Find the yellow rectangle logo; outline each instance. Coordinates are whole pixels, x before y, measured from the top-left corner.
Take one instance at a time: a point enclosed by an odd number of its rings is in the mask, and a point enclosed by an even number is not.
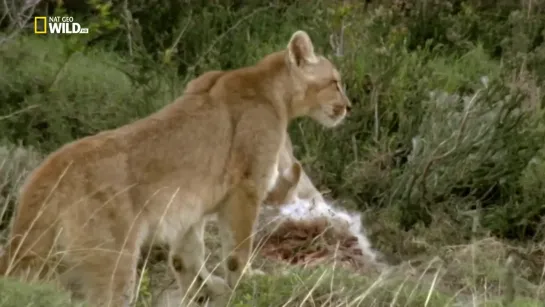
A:
[[[37,34],[46,34],[47,32],[47,17],[43,16],[39,16],[41,17],[35,17],[34,20],[34,33]]]

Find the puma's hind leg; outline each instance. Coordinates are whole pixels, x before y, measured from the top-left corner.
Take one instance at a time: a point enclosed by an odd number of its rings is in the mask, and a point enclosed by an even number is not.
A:
[[[72,220],[65,223],[61,235],[63,252],[61,253],[63,264],[63,273],[71,280],[78,284],[80,291],[79,296],[84,298],[90,306],[111,307],[129,307],[133,302],[136,283],[138,261],[141,247],[146,230],[133,212],[131,202],[126,194],[118,193],[115,197],[111,197],[109,202],[98,197],[88,199],[86,205],[76,210],[65,214],[71,214]]]
[[[73,266],[73,270],[77,271],[82,278],[80,281],[82,289],[81,297],[93,306],[108,306],[112,307],[116,306],[127,307],[134,301],[134,290],[136,278],[136,259],[134,251],[126,250],[119,253],[122,255],[112,255],[93,253],[95,257],[86,259],[84,258],[76,259],[79,263]]]
[[[199,302],[210,298],[219,297],[231,291],[224,279],[209,272],[205,265],[204,228],[207,220],[202,220],[191,226],[185,234],[182,240],[178,240],[178,245],[171,247],[169,258],[169,265],[185,295],[184,301],[189,301],[192,299]]]
[[[136,237],[131,235],[124,240],[114,240],[94,238],[90,234],[87,239],[71,246],[65,258],[65,275],[75,277],[76,279],[70,278],[78,284],[79,291],[73,296],[85,299],[91,306],[110,307],[128,307],[133,303],[137,272],[137,264],[140,253]]]

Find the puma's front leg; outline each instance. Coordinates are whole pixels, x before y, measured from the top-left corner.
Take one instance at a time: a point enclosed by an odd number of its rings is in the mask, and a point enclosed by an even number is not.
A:
[[[222,244],[222,254],[225,265],[224,266],[228,284],[234,288],[245,271],[248,273],[252,271],[248,262],[252,253],[253,235],[254,224],[256,220],[261,200],[252,181],[245,181],[232,190],[218,215],[218,220]]]
[[[257,219],[260,205],[264,201],[271,184],[274,180],[275,174],[277,169],[279,152],[286,136],[287,120],[278,117],[278,110],[265,105],[257,104],[246,110],[237,122],[234,135],[230,158],[227,164],[228,171],[234,174],[233,184],[221,205],[218,214],[218,221],[221,235],[224,266],[228,284],[234,288],[244,272],[250,268],[248,263],[252,255],[254,225]]]

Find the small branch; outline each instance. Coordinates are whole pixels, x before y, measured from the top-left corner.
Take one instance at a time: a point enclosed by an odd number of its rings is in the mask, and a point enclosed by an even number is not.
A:
[[[166,50],[165,53],[169,53],[169,54],[165,56],[167,57],[169,61],[170,59],[171,54],[175,51],[181,39],[185,33],[191,23],[191,19],[190,17],[182,29],[179,33],[174,41],[171,46],[171,47]]]
[[[341,24],[338,36],[334,33],[329,36],[329,42],[331,47],[334,51],[336,57],[343,57],[344,55],[344,48],[345,30],[348,26],[350,24],[346,24],[344,15],[341,19]],[[347,5],[347,1],[343,1],[343,8]]]
[[[380,128],[379,106],[379,101],[378,97],[380,92],[380,85],[379,87],[378,85],[373,87],[371,98],[372,101],[374,106],[374,121],[375,119],[374,128],[374,137],[377,142],[379,140]]]
[[[128,7],[128,0],[124,0],[122,9],[123,11],[123,19],[124,19],[127,30],[127,36],[129,52],[129,56],[132,57],[133,55],[133,44],[132,33],[133,29],[132,25],[133,21],[132,15]]]
[[[512,306],[516,293],[515,288],[515,253],[510,252],[505,263],[505,267],[504,282],[505,286],[504,295],[502,302],[504,306]]]
[[[17,115],[28,111],[36,108],[40,106],[36,104],[35,105],[31,105],[24,108],[11,113],[3,116],[0,116],[0,121],[3,120],[4,120]]]

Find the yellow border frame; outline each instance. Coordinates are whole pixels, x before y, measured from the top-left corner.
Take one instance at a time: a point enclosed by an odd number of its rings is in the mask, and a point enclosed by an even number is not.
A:
[[[46,34],[47,32],[47,17],[43,16],[39,16],[41,17],[35,17],[34,20],[34,33],[37,34]],[[43,23],[44,27],[43,31],[38,31],[38,22],[39,20],[43,20]]]

